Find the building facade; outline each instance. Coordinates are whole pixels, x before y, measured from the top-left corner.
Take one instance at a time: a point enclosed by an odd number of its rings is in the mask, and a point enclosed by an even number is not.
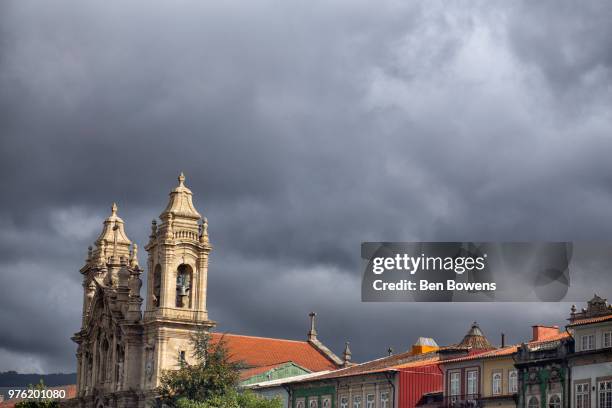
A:
[[[567,328],[575,340],[574,353],[569,354],[569,367],[571,371],[571,386],[572,396],[571,407],[576,408],[612,408],[612,308],[605,299],[595,295],[587,304],[587,308],[577,312],[573,305]]]
[[[515,362],[519,378],[517,406],[527,408],[561,408],[570,406],[570,373],[568,367],[568,355],[573,351],[573,341],[567,333],[557,333],[557,335],[521,344],[516,355]]]
[[[444,358],[441,363],[444,379],[443,393],[444,397],[443,406],[452,406],[471,405],[476,406],[478,400],[481,398],[483,385],[482,381],[484,368],[482,360],[473,358],[478,355],[495,349],[484,334],[476,322],[474,322],[467,333],[457,347],[465,349],[466,355]]]

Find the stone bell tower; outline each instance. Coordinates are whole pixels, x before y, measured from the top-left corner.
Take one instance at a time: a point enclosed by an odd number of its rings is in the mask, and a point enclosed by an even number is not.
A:
[[[207,222],[194,207],[191,190],[185,186],[185,176],[181,173],[178,179],[178,186],[171,191],[168,204],[159,217],[161,222],[153,220],[149,243],[144,247],[148,253],[148,281],[144,319],[145,344],[143,366],[144,377],[142,385],[144,389],[152,389],[159,385],[159,380],[163,370],[176,369],[181,359],[191,363],[192,355],[191,335],[198,330],[208,330],[216,324],[208,318],[206,300],[208,265],[209,255],[212,248],[209,242]]]

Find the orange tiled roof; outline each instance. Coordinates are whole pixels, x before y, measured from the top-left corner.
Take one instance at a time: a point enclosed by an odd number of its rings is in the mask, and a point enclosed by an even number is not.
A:
[[[569,333],[565,332],[560,332],[560,333],[550,336],[545,337],[537,341],[532,341],[528,342],[528,345],[537,345],[543,343],[561,340],[566,338],[570,336]]]
[[[612,320],[612,314],[608,315],[602,316],[575,320],[566,326],[569,327],[587,324],[593,323],[597,323],[609,320]]]
[[[395,355],[385,357],[344,368],[314,377],[310,377],[302,381],[308,381],[321,380],[359,375],[398,370],[405,368],[412,367],[423,366],[437,363],[440,359],[436,350],[431,352],[417,355],[414,355],[410,352],[406,352]]]
[[[267,367],[291,361],[296,364],[310,371],[317,372],[315,371],[333,370],[339,367],[307,341],[301,341],[259,337],[226,333],[227,334],[216,333],[212,333],[212,341],[215,342],[223,338],[230,353],[230,358],[234,361],[242,361],[249,367],[253,368],[258,367]]]
[[[473,354],[466,356],[456,358],[448,359],[450,360],[441,361],[441,364],[453,363],[458,362],[473,360],[500,357],[511,355],[519,350],[517,345],[514,345],[505,347]]]

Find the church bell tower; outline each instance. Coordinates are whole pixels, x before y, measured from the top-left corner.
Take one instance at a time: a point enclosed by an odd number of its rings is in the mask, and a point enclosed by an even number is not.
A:
[[[208,264],[209,256],[212,249],[209,241],[207,221],[194,207],[191,190],[185,186],[185,176],[181,173],[178,179],[178,186],[171,191],[168,204],[159,217],[159,222],[153,220],[148,244],[144,247],[148,253],[148,280],[144,318],[145,345],[143,367],[144,377],[142,385],[144,389],[152,389],[158,386],[162,370],[177,369],[181,359],[191,363],[192,356],[191,335],[202,328],[207,331],[216,324],[208,318],[206,303]]]

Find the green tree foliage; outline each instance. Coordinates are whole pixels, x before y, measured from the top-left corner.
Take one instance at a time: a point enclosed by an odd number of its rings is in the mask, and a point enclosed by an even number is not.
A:
[[[269,400],[259,396],[249,391],[239,392],[233,390],[223,395],[216,396],[202,402],[199,402],[186,399],[185,398],[177,400],[176,407],[179,408],[282,408],[282,401],[279,397]]]
[[[37,398],[39,399],[24,400],[19,402],[15,404],[15,408],[59,408],[60,406],[59,401],[53,399]],[[46,389],[42,379],[36,386],[30,385],[30,389],[42,391]]]
[[[216,343],[211,342],[209,334],[204,331],[198,331],[191,339],[194,350],[193,356],[195,360],[195,364],[188,364],[179,358],[177,370],[170,370],[163,373],[158,391],[161,401],[166,405],[178,408],[282,408],[280,400],[268,400],[249,392],[239,392],[238,388],[240,369],[246,367],[240,362],[231,361],[226,343],[223,337]]]

